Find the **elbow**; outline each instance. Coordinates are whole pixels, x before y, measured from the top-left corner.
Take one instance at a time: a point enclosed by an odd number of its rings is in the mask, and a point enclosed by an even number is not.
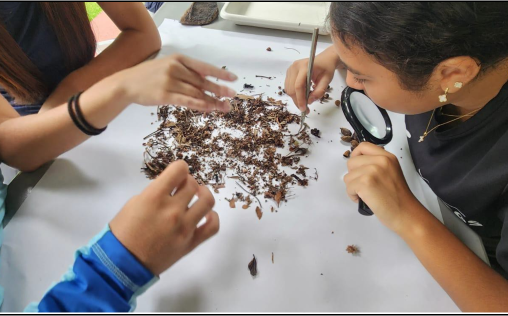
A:
[[[30,163],[26,162],[28,163],[22,163],[16,164],[17,163],[9,164],[10,166],[17,169],[22,172],[33,172],[40,168],[43,164],[44,163]]]
[[[150,44],[148,46],[150,49],[150,55],[156,53],[160,51],[162,47],[162,43],[160,35],[157,29],[155,29],[155,32],[151,32],[150,40],[148,44]]]
[[[46,162],[37,161],[33,161],[33,159],[23,159],[23,158],[16,155],[12,155],[14,156],[5,156],[1,157],[1,161],[7,165],[18,170],[22,172],[31,172],[35,171],[42,166]]]

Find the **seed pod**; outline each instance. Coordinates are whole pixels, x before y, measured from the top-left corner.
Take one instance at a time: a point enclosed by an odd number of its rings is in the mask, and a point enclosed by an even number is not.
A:
[[[355,141],[359,142],[359,139],[355,131],[352,136],[354,140],[357,140]]]
[[[359,145],[359,142],[355,140],[352,140],[351,143],[352,147],[355,148]]]
[[[351,136],[352,134],[350,130],[346,128],[340,128],[341,132],[342,135],[347,136]]]
[[[350,157],[351,152],[348,150],[344,152],[343,157],[348,158]]]
[[[338,108],[339,106],[340,108],[341,102],[340,100],[336,100],[335,103],[335,104]]]
[[[253,254],[253,259],[249,262],[248,267],[249,271],[250,269],[250,273],[252,276],[256,276],[257,274],[257,261],[254,255]]]
[[[265,50],[269,51],[272,51],[271,47],[269,47]]]
[[[352,139],[353,140],[351,136],[343,136],[342,135],[341,140],[345,142],[351,143]]]

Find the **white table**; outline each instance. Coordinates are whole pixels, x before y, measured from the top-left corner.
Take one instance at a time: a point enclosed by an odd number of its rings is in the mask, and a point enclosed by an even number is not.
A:
[[[139,300],[138,311],[182,312],[186,311],[231,312],[449,312],[458,311],[457,307],[421,265],[405,243],[373,217],[363,217],[357,213],[357,206],[348,200],[341,177],[347,172],[342,154],[347,147],[339,144],[339,127],[348,126],[341,112],[330,102],[319,107],[320,116],[313,112],[306,122],[321,129],[323,137],[312,148],[312,153],[304,164],[319,169],[319,180],[306,188],[295,188],[296,197],[280,208],[278,213],[265,212],[262,220],[258,220],[253,210],[230,209],[224,199],[228,192],[240,191],[229,185],[217,198],[216,208],[221,218],[221,230],[219,234],[164,273],[161,280]],[[72,262],[75,249],[84,244],[110,220],[129,198],[142,190],[149,182],[140,171],[142,164],[142,138],[154,130],[154,108],[131,106],[110,125],[107,132],[70,151],[54,162],[6,228],[0,270],[0,283],[7,287],[2,311],[19,311],[29,302],[40,298],[52,281],[56,281]],[[262,85],[253,78],[255,71],[276,76],[267,93],[282,84],[284,71],[294,59],[306,57],[309,43],[289,38],[261,36],[195,28],[185,28],[169,23],[161,30],[164,46],[161,54],[168,54],[176,51],[206,60],[217,65],[225,65],[247,81]],[[409,158],[403,116],[392,115],[395,138],[386,148],[399,156],[402,167],[412,191],[437,217],[442,219],[435,199],[428,195]],[[253,280],[246,266],[253,254],[258,258],[259,276]],[[334,78],[332,98],[337,99],[344,84],[343,75]],[[361,250],[360,256],[353,256],[344,251],[348,244],[358,244]],[[303,51],[300,55],[282,50],[286,45]],[[271,46],[273,51],[267,56],[266,46]],[[241,79],[234,87],[238,88],[245,81]],[[271,262],[271,252],[275,254],[275,264]],[[327,46],[319,43],[318,52]]]

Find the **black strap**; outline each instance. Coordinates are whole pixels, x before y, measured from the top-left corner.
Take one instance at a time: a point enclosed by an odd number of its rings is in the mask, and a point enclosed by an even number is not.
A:
[[[74,124],[85,134],[91,136],[95,136],[100,134],[106,130],[107,126],[101,129],[98,129],[92,126],[86,121],[80,108],[78,100],[82,92],[78,93],[79,94],[74,95],[69,99],[68,104],[68,111],[71,118]]]
[[[78,119],[85,129],[86,129],[91,133],[87,135],[98,135],[105,131],[107,127],[107,126],[103,128],[99,129],[94,127],[86,121],[80,107],[79,100],[79,98],[82,93],[83,92],[78,92],[75,96],[73,100],[74,108]]]

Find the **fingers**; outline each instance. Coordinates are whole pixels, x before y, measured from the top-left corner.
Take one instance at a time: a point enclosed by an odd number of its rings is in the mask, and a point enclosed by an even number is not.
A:
[[[204,109],[207,109],[213,107],[203,99],[197,99],[183,94],[177,93],[171,93],[170,98],[164,103],[171,104],[172,104],[180,106],[184,106],[188,108],[200,111],[204,111]]]
[[[200,90],[208,91],[213,93],[217,96],[224,97],[233,97],[236,95],[236,91],[232,89],[225,86],[216,84],[206,79],[191,69],[186,68],[182,67],[183,69],[175,74],[176,77],[182,81],[188,83],[192,85]]]
[[[305,111],[307,107],[306,91],[307,89],[306,84],[307,86],[307,79],[306,72],[302,71],[300,71],[297,76],[295,82],[295,89],[296,97],[297,101],[296,104],[300,111]]]
[[[220,226],[220,222],[218,214],[214,211],[209,211],[206,215],[206,223],[201,226],[195,230],[192,242],[191,243],[191,249],[193,249],[214,235],[219,231]]]
[[[236,95],[236,91],[228,87],[216,84],[210,81],[205,79],[201,87],[203,90],[211,92],[220,97],[233,97]]]
[[[361,155],[363,156],[351,157],[347,162],[347,166],[350,171],[361,168],[363,168],[370,165],[376,165],[383,168],[387,170],[390,164],[390,160],[387,156],[383,155],[370,156],[366,155]]]
[[[176,58],[183,64],[187,67],[191,69],[203,77],[210,76],[223,80],[228,81],[233,81],[237,80],[237,76],[227,70],[218,68],[209,64],[196,60],[183,55],[178,55],[174,58]]]
[[[196,110],[208,112],[215,110],[218,110],[226,112],[230,111],[230,106],[229,102],[219,100],[208,95],[201,90],[197,88],[190,84],[183,82],[177,82],[172,88],[176,92],[194,99],[196,101],[191,103],[188,107]],[[190,102],[190,101],[186,99],[186,102]]]
[[[201,220],[213,207],[215,203],[215,200],[212,194],[208,188],[204,186],[199,186],[198,191],[197,189],[198,200],[191,206],[187,212],[186,216],[186,220],[191,227],[195,227]]]
[[[368,142],[363,142],[358,145],[352,153],[350,157],[354,157],[362,155],[373,155],[371,156],[378,155],[388,156],[391,154],[382,147],[378,146]]]
[[[324,75],[320,78],[316,79],[315,84],[316,82],[316,87],[313,92],[309,95],[309,104],[319,99],[324,96],[325,93],[327,88],[331,81],[330,77],[326,75]]]
[[[198,191],[199,185],[192,175],[188,174],[186,180],[182,182],[173,196],[176,203],[177,203],[182,207],[186,208],[189,204]]]
[[[160,197],[169,195],[177,188],[186,180],[189,173],[189,168],[186,162],[182,160],[177,161],[172,163],[143,191],[148,192],[155,195]]]

